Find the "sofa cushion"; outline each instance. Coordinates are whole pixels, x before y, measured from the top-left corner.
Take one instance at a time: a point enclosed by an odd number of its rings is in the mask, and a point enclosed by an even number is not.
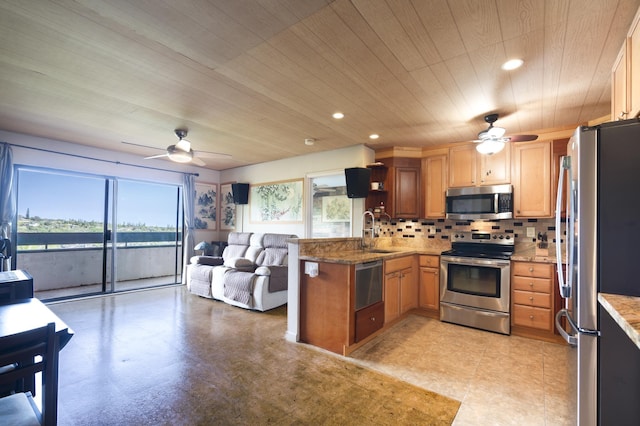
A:
[[[228,245],[243,245],[248,246],[250,243],[250,239],[253,233],[247,232],[232,232],[228,234],[228,239],[227,241]]]
[[[193,256],[190,260],[191,264],[195,264],[211,266],[216,266],[221,265],[223,264],[223,260],[221,257],[203,256]]]
[[[255,267],[254,263],[248,259],[241,257],[236,258],[232,258],[225,260],[224,265],[225,266],[230,268],[246,270],[251,270]]]
[[[257,260],[256,264],[263,266],[273,266],[271,265],[281,266],[286,264],[285,261],[287,260],[288,250],[285,248],[266,248],[260,255]]]
[[[225,249],[223,253],[223,258],[226,260],[235,258],[244,257],[248,247],[249,246],[230,244]]]
[[[263,241],[263,246],[266,248],[282,248],[286,249],[288,246],[287,240],[297,237],[295,235],[283,234],[271,234],[267,233],[269,234],[264,234]]]

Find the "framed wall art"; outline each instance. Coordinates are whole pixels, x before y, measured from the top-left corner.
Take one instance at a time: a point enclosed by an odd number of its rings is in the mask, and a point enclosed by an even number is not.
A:
[[[249,202],[250,206],[250,221],[254,223],[302,223],[303,219],[303,179],[251,185]]]
[[[349,222],[351,219],[351,203],[349,198],[345,195],[337,195],[335,196],[326,196],[322,197],[322,222]]]
[[[196,183],[195,186],[196,190],[196,194],[194,216],[195,216],[194,225],[194,229],[213,230],[217,230],[217,184],[201,183]]]
[[[224,183],[220,185],[220,230],[232,230],[236,228],[236,206],[234,202],[231,183]]]

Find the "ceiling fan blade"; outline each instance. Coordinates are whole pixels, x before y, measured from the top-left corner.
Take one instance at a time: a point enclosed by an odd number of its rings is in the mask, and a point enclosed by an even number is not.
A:
[[[153,156],[143,158],[146,160],[147,159],[153,159],[165,157],[168,157],[168,155],[166,152],[165,154],[161,154]]]
[[[198,158],[194,156],[191,160],[191,163],[196,165],[199,166],[205,166],[206,164],[205,162]]]
[[[201,151],[194,151],[194,155],[197,155],[198,157],[207,158],[230,158],[233,157],[229,154],[211,152]]]
[[[161,148],[150,146],[134,143],[129,142],[125,141],[120,141],[124,144],[140,147],[151,149],[160,150],[165,150],[165,148]]]
[[[539,135],[514,135],[512,136],[508,136],[507,138],[512,142],[519,142],[532,141],[537,140],[538,136]]]

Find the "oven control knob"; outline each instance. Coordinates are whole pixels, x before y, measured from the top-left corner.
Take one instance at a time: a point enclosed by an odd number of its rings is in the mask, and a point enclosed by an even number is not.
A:
[[[508,241],[510,238],[510,236],[508,235],[505,237]]]
[[[504,239],[504,237],[505,236],[501,235],[500,234],[499,239],[503,240],[501,239]]]
[[[497,237],[496,235],[492,235],[494,236],[492,237],[494,240],[498,238]]]

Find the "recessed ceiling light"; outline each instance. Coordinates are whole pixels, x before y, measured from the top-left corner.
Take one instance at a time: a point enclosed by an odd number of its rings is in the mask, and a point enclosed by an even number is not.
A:
[[[304,141],[305,145],[310,146],[314,145],[315,141],[315,139],[311,138],[306,138]]]
[[[334,114],[332,115],[334,119],[340,119],[344,118],[344,114],[341,112],[334,112],[336,113],[332,113]]]
[[[524,61],[521,59],[511,59],[504,63],[501,68],[508,71],[513,70],[518,68],[522,65]]]
[[[374,134],[369,135],[369,138],[373,140],[378,139],[380,136],[379,135],[374,133]]]

